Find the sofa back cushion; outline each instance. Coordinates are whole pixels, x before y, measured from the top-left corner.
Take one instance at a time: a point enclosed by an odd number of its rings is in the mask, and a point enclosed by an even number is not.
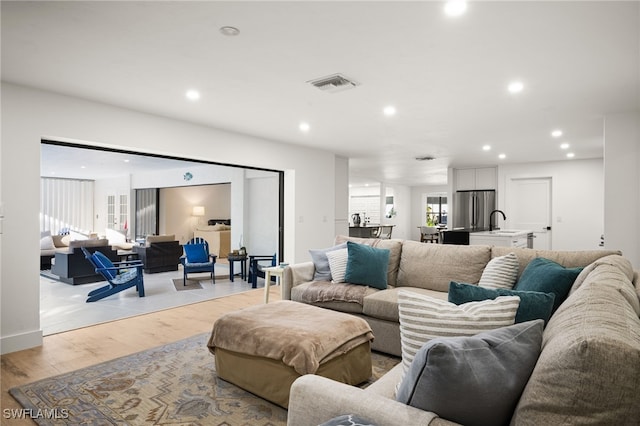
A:
[[[52,235],[52,239],[54,244],[56,248],[67,247],[68,247],[68,241],[66,244],[63,240],[65,236],[61,235]]]
[[[403,243],[397,282],[397,286],[405,286],[416,287],[445,292],[448,291],[450,282],[454,281],[475,284],[479,282],[483,271],[490,259],[491,251],[490,246],[475,246],[426,244],[408,240]]]
[[[150,235],[146,237],[146,241],[147,245],[149,245],[153,243],[174,241],[175,237],[174,233],[169,235]]]
[[[403,241],[398,239],[387,239],[365,238],[350,237],[341,235],[338,235],[335,240],[336,245],[350,241],[366,245],[377,248],[385,249],[389,249],[389,259],[387,273],[387,283],[390,287],[396,285],[399,267],[403,244]]]
[[[84,247],[102,247],[110,245],[108,241],[105,237],[105,239],[97,239],[77,240],[73,240],[69,242],[69,248]]]
[[[603,263],[592,270],[576,291],[571,294],[551,318],[543,335],[543,350],[517,406],[512,422],[521,425],[562,424],[630,424],[640,419],[640,405],[637,400],[640,387],[640,311],[635,291],[627,275],[616,265]]]
[[[606,250],[561,251],[543,250],[494,246],[491,249],[491,257],[493,258],[506,255],[512,252],[517,256],[519,263],[519,270],[518,277],[520,277],[526,267],[534,258],[539,257],[549,259],[567,268],[584,267],[598,259],[610,255],[620,255],[621,251]]]

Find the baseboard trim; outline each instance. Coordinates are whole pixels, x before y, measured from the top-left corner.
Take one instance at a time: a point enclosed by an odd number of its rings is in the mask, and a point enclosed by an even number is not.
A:
[[[35,347],[42,346],[43,342],[43,333],[41,329],[39,330],[8,336],[4,336],[0,338],[0,354],[5,354],[18,351]]]

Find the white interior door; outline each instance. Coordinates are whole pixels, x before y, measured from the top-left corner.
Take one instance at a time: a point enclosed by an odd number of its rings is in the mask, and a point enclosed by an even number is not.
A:
[[[128,199],[129,198],[127,194],[109,194],[107,197],[106,209],[107,207],[106,222],[106,228],[118,230],[128,230],[129,226],[128,213],[129,206]]]
[[[551,250],[551,178],[530,178],[526,179],[512,178],[507,183],[505,202],[508,227],[514,229],[530,230],[534,232],[533,248]]]

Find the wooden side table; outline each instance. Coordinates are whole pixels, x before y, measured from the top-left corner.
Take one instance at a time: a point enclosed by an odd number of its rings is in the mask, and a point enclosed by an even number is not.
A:
[[[277,282],[281,288],[281,298],[282,296],[282,290],[281,281],[284,273],[285,267],[276,266],[272,267],[264,268],[263,271],[265,274],[265,286],[264,303],[267,304],[269,297],[269,291],[271,283],[271,277],[273,276],[277,278]]]

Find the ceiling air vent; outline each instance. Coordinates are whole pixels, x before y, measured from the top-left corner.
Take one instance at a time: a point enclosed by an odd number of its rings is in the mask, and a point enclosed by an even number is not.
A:
[[[430,161],[435,160],[435,157],[429,155],[425,155],[423,156],[418,156],[414,158],[418,161]]]
[[[323,91],[332,93],[354,88],[360,84],[340,74],[336,74],[328,76],[308,81],[308,83]]]

